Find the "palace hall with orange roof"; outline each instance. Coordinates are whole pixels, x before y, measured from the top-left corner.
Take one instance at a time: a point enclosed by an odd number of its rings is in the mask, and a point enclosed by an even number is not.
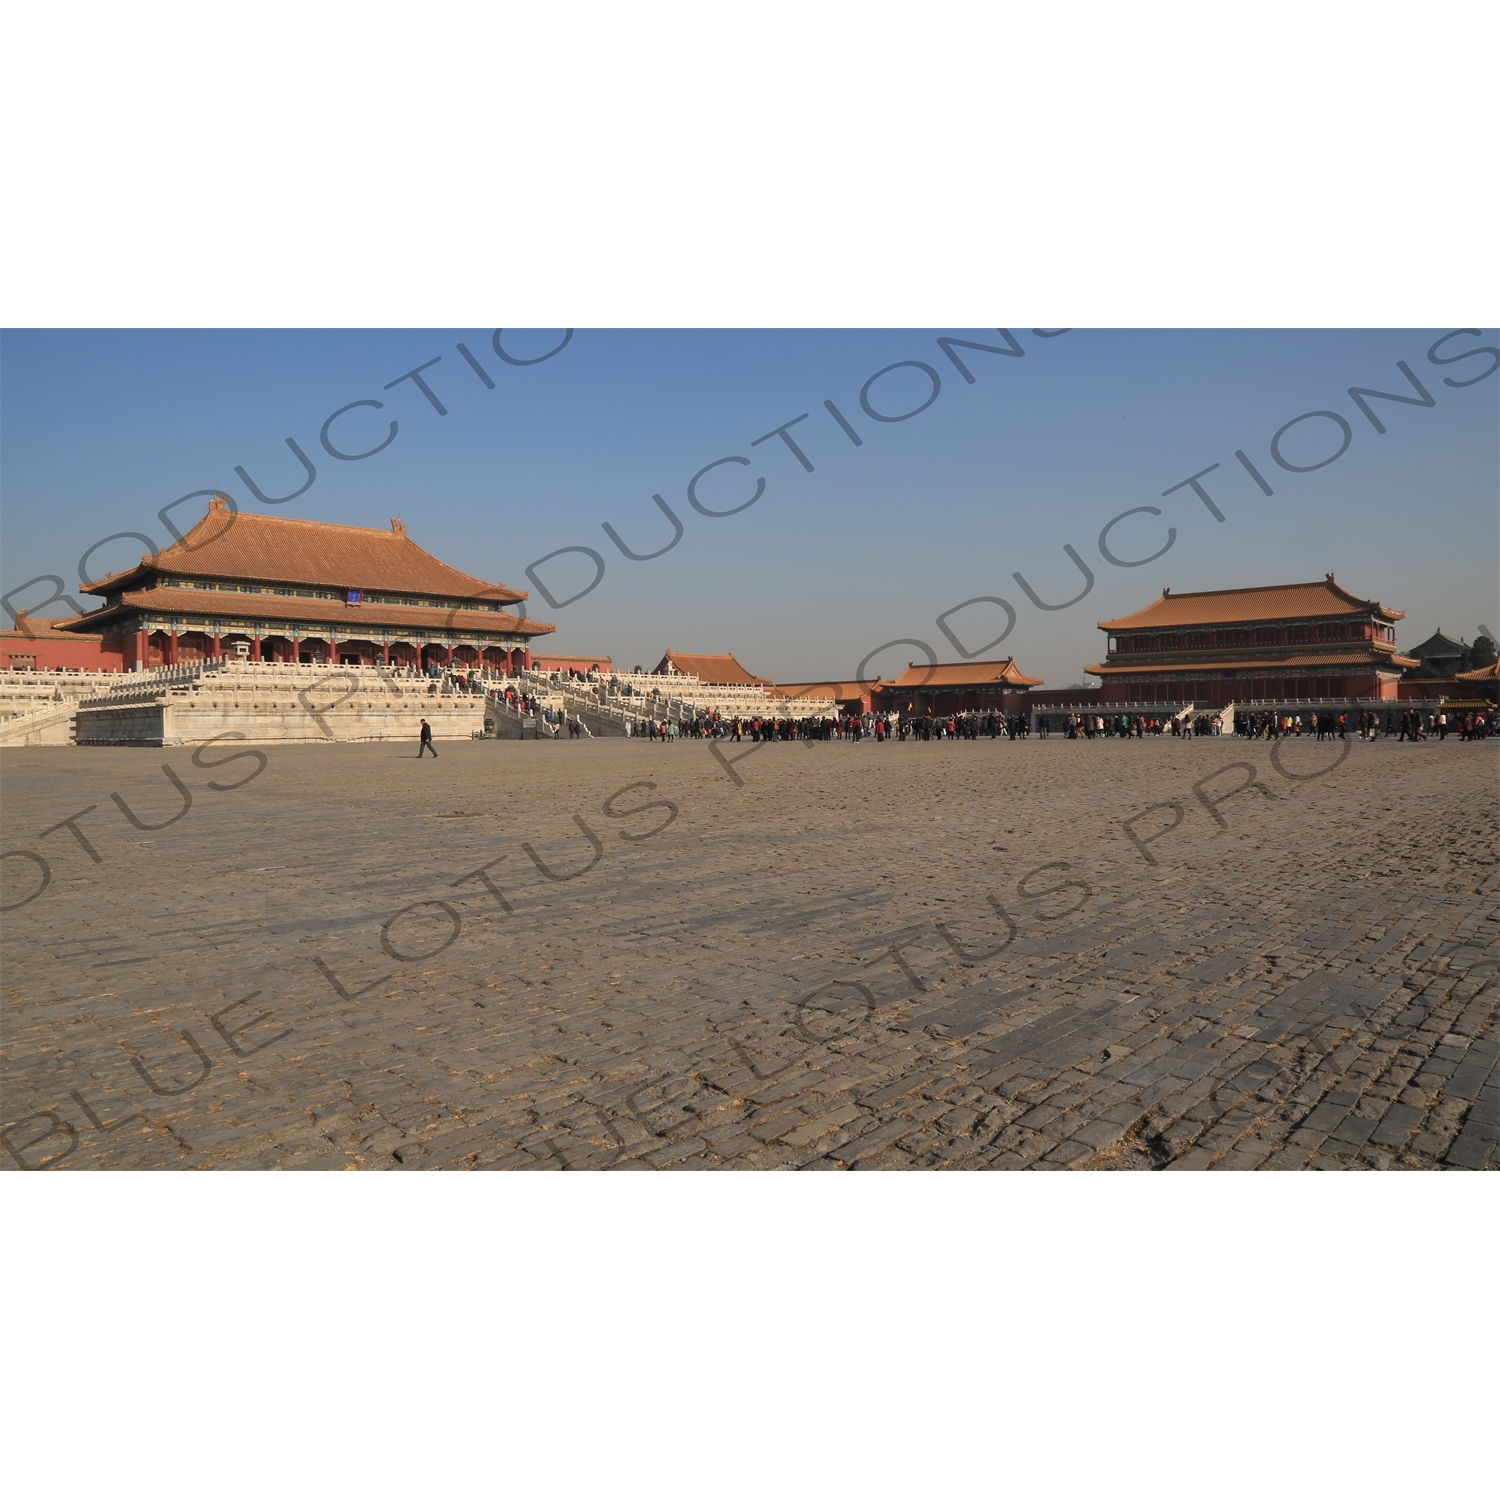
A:
[[[880,703],[898,712],[944,715],[971,712],[991,713],[1008,712],[1025,707],[1029,689],[1042,686],[1044,680],[1024,675],[1012,656],[999,660],[958,663],[910,663],[902,674],[889,682],[880,684]]]
[[[513,611],[528,594],[472,577],[436,559],[408,537],[403,522],[393,518],[390,531],[240,512],[215,495],[205,516],[181,541],[131,568],[84,586],[84,592],[105,598],[104,608],[59,624],[58,630],[90,633],[126,670],[238,655],[252,661],[519,669],[530,665],[530,642],[556,628]]]
[[[706,684],[729,686],[771,686],[771,680],[748,672],[732,653],[711,654],[682,652],[668,649],[652,672],[656,675],[690,674]]]
[[[1102,678],[1101,702],[1139,703],[1196,701],[1220,708],[1234,701],[1304,698],[1397,698],[1397,679],[1417,660],[1396,653],[1394,626],[1405,614],[1339,587],[1331,573],[1318,582],[1177,594],[1165,589],[1161,597],[1136,613],[1098,624],[1108,635],[1106,660],[1085,670]]]

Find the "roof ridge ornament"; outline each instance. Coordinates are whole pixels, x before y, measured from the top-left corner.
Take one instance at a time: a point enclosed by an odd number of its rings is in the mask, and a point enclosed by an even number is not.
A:
[[[394,534],[403,538],[407,535],[404,523],[400,518],[391,518],[391,529]]]

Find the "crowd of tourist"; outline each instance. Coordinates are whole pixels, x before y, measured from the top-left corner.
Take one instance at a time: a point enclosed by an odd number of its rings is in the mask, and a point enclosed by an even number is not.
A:
[[[1310,713],[1304,722],[1302,715],[1266,714],[1236,715],[1235,732],[1252,739],[1270,739],[1307,734],[1317,740],[1344,739],[1355,733],[1362,741],[1394,736],[1399,742],[1425,740],[1432,734],[1442,741],[1452,732],[1465,741],[1483,739],[1493,732],[1493,714],[1484,712],[1451,712],[1441,709],[1410,707],[1401,712],[1367,710],[1352,716],[1347,713]]]
[[[687,739],[726,739],[733,742],[824,741],[854,744],[868,739],[876,742],[937,739],[1024,738],[1031,732],[1026,715],[965,714],[933,717],[872,714],[819,717],[733,716],[713,712],[684,721],[643,719],[627,721],[626,733],[654,740]]]
[[[1385,736],[1414,741],[1436,735],[1441,741],[1451,733],[1466,741],[1484,738],[1493,732],[1493,713],[1484,711],[1459,713],[1413,707],[1402,712],[1365,710],[1356,714],[1312,712],[1304,714],[1237,712],[1227,730],[1243,738],[1272,740],[1284,737],[1308,737],[1319,741],[1348,738],[1352,733],[1369,742]],[[1167,734],[1188,738],[1219,736],[1227,731],[1222,714],[1205,713],[1178,717],[1131,714],[1111,715],[1068,715],[1063,728],[1067,738],[1123,737],[1130,738]],[[1047,715],[1039,715],[1043,735],[1047,732]]]
[[[1467,742],[1493,734],[1493,712],[1456,713],[1410,708],[1402,712],[1318,713],[1237,713],[1229,724],[1220,713],[1185,715],[1098,714],[1036,715],[1035,734],[1044,740],[1057,733],[1071,740],[1166,736],[1194,739],[1230,733],[1249,739],[1310,738],[1319,741],[1348,738],[1351,734],[1369,742],[1385,736],[1403,740],[1445,739],[1451,734]],[[709,713],[690,720],[628,719],[626,733],[660,742],[679,739],[726,739],[734,742],[833,741],[851,744],[863,741],[1028,739],[1034,731],[1028,714],[966,714],[945,716],[865,714],[825,718],[745,718]]]
[[[734,742],[768,743],[778,741],[853,740],[868,737],[883,741],[891,732],[890,722],[879,715],[860,718],[793,718],[768,716],[732,716],[714,712],[683,720],[647,718],[627,721],[627,732],[650,740],[701,739],[724,739]]]
[[[624,718],[625,735],[663,743],[680,739],[719,739],[760,743],[797,741],[862,742],[1006,739],[1013,741],[1058,734],[1069,740],[1167,736],[1192,739],[1231,734],[1248,739],[1306,738],[1416,741],[1454,736],[1463,741],[1484,739],[1494,732],[1494,710],[1452,711],[1430,705],[1414,705],[1401,710],[1346,712],[1206,712],[1183,714],[1034,713],[1011,713],[907,714],[847,713],[832,717],[738,716],[700,710],[695,717],[645,716]],[[443,674],[459,691],[492,692],[518,713],[535,718],[546,736],[592,737],[589,729],[578,716],[547,706],[500,673],[451,671]]]

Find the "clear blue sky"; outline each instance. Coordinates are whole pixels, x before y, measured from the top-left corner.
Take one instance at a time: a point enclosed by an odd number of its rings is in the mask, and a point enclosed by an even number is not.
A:
[[[158,509],[192,490],[222,488],[247,510],[263,510],[234,470],[242,465],[267,495],[285,495],[306,477],[283,440],[293,436],[318,469],[312,488],[274,513],[384,528],[398,514],[421,546],[480,577],[531,590],[533,617],[556,621],[555,649],[653,665],[664,649],[735,652],[750,669],[782,679],[851,675],[869,650],[895,637],[917,637],[955,659],[934,618],[975,595],[1000,595],[1015,607],[1016,627],[997,651],[1056,686],[1074,682],[1102,650],[1096,622],[1142,606],[1160,593],[1305,580],[1333,571],[1342,585],[1407,611],[1398,639],[1409,646],[1439,627],[1470,639],[1480,622],[1500,632],[1497,374],[1456,390],[1494,362],[1486,355],[1439,367],[1426,354],[1448,328],[1425,331],[1074,331],[1049,339],[1015,328],[1023,358],[959,349],[975,380],[969,385],[936,343],[939,336],[1001,344],[995,331],[579,331],[553,359],[521,368],[494,356],[490,331],[10,331],[0,341],[0,536],[5,590],[49,572],[75,583],[82,549],[114,531],[138,531],[167,542]],[[910,420],[881,424],[861,410],[860,389],[874,372],[904,359],[927,362],[942,379],[938,399]],[[1268,445],[1281,424],[1315,409],[1342,414],[1353,439],[1336,463],[1300,474],[1276,466]],[[603,582],[579,602],[552,610],[524,574],[532,561],[566,546],[590,546],[606,560]],[[1388,431],[1380,436],[1346,392],[1351,385],[1410,393],[1401,359],[1435,398],[1434,408],[1372,402]],[[869,399],[888,415],[912,408],[931,391],[926,374],[908,367],[883,377]],[[1318,417],[1286,435],[1283,457],[1311,465],[1342,441],[1336,424]],[[1115,568],[1099,555],[1099,530],[1119,512],[1151,504],[1164,510],[1120,523],[1110,545],[1119,557],[1147,556],[1177,527],[1174,547],[1145,567]],[[332,438],[348,452],[372,446],[398,421],[396,440],[365,461],[337,461],[319,443],[325,417],[362,398],[386,403],[341,417]],[[689,506],[686,485],[699,468],[733,454],[752,462],[715,468],[699,490],[705,506],[728,510],[765,481],[762,499],[737,515],[710,519]],[[539,570],[555,598],[567,598],[595,575],[592,562],[570,553]],[[1011,576],[1019,570],[1046,603],[1070,599],[1084,583],[1062,548],[1070,543],[1097,579],[1086,599],[1057,613],[1038,610]],[[633,551],[652,552],[671,538],[656,492],[684,523],[682,543],[654,562],[627,561],[601,528],[610,521]],[[981,604],[949,621],[971,648],[1004,627],[1000,609]],[[93,553],[91,576],[132,562],[145,544],[126,538]],[[504,343],[518,358],[546,352],[561,333],[513,332]],[[1203,482],[1227,519],[1218,523],[1190,489],[1161,492],[1216,462]],[[815,468],[809,474],[778,437],[754,447],[752,440],[805,412],[791,433]],[[441,417],[414,383],[384,385],[440,355],[424,376],[448,411]],[[866,671],[893,673],[921,650],[902,644],[873,659]],[[1500,341],[1489,332],[1450,339],[1442,357]],[[1242,448],[1276,493],[1266,498],[1233,455]],[[863,439],[856,448],[823,408],[832,399]],[[454,347],[463,341],[496,384],[488,390]],[[181,531],[203,512],[197,499],[171,513]],[[10,600],[13,608],[46,598],[39,585]]]

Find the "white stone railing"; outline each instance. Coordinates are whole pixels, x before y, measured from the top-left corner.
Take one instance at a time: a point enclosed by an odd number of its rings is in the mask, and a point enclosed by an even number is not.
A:
[[[43,669],[9,667],[0,670],[0,685],[44,683],[54,685],[63,682],[83,680],[91,681],[102,676],[117,676],[122,675],[119,671],[107,668],[89,669],[73,667],[64,667]]]
[[[51,703],[73,702],[93,691],[93,686],[82,687],[69,684],[66,692],[62,683],[53,682],[26,687],[6,683],[0,684],[0,713],[26,711],[32,708]]]
[[[293,696],[316,691],[326,685],[336,698],[403,697],[422,698],[463,696],[462,690],[447,677],[429,678],[414,670],[396,667],[244,662],[231,659],[214,659],[204,662],[152,669],[144,673],[118,674],[81,701],[89,707],[161,701],[188,693],[209,693],[216,696],[243,695],[251,699],[283,691]]]

